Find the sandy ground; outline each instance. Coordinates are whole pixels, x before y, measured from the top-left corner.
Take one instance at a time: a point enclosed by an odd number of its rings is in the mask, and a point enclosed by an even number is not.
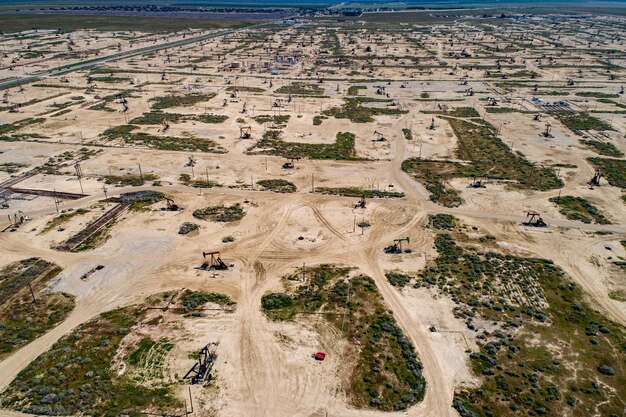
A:
[[[611,290],[626,290],[626,277],[610,261],[626,254],[619,241],[626,238],[626,211],[618,188],[605,186],[589,190],[586,184],[594,170],[585,160],[594,153],[578,144],[578,137],[550,115],[554,138],[547,140],[540,136],[545,124],[524,113],[487,113],[484,118],[501,129],[502,140],[537,164],[569,163],[578,166],[559,171],[566,184],[560,193],[585,197],[602,209],[613,223],[606,226],[566,220],[548,200],[560,191],[540,192],[512,191],[497,183],[482,189],[467,188],[468,179],[451,180],[450,185],[459,190],[466,203],[457,209],[446,208],[430,203],[426,189],[401,171],[401,162],[410,157],[451,158],[457,142],[448,123],[437,118],[435,130],[427,130],[433,116],[419,111],[436,109],[437,101],[416,101],[424,91],[434,100],[447,100],[450,107],[474,106],[485,115],[483,98],[494,95],[532,109],[530,102],[499,91],[480,69],[468,70],[476,95],[468,98],[459,84],[460,70],[451,75],[440,69],[429,75],[427,70],[375,67],[378,78],[406,77],[405,81],[388,84],[385,90],[409,112],[399,116],[377,116],[375,122],[361,124],[330,118],[313,127],[311,120],[323,110],[341,104],[350,84],[330,80],[320,84],[328,98],[297,97],[280,112],[291,116],[283,135],[286,142],[333,143],[336,132],[349,131],[356,134],[356,150],[367,162],[300,160],[293,171],[280,169],[284,159],[273,156],[244,154],[266,129],[251,118],[257,114],[278,114],[270,105],[278,95],[272,91],[290,80],[275,76],[269,89],[269,73],[240,74],[228,68],[231,62],[247,59],[261,65],[272,58],[260,46],[251,46],[250,54],[217,59],[217,47],[245,46],[245,37],[236,34],[171,52],[169,63],[164,52],[120,62],[114,69],[144,70],[130,73],[137,83],[98,84],[100,97],[133,87],[129,112],[105,112],[90,110],[81,104],[70,105],[71,112],[19,130],[44,136],[28,142],[0,142],[0,162],[24,162],[24,171],[42,164],[48,157],[85,146],[104,151],[82,162],[84,199],[60,201],[60,210],[88,208],[90,213],[74,217],[59,230],[40,233],[45,224],[57,214],[53,198],[44,197],[10,200],[11,209],[0,210],[3,229],[9,213],[19,209],[32,219],[16,232],[0,233],[0,264],[36,255],[54,261],[64,268],[52,288],[76,295],[77,306],[65,322],[0,362],[0,388],[5,388],[22,369],[73,328],[106,310],[140,301],[157,292],[186,288],[227,293],[238,303],[236,312],[180,321],[185,328],[202,336],[179,341],[171,357],[178,357],[209,341],[218,341],[217,394],[194,387],[193,396],[201,406],[196,415],[249,416],[371,416],[389,414],[352,409],[340,386],[347,376],[346,344],[323,320],[272,323],[260,311],[261,295],[281,288],[280,277],[303,264],[335,263],[355,267],[373,278],[396,320],[416,347],[428,385],[425,400],[401,415],[457,416],[451,405],[455,387],[479,383],[467,365],[465,350],[476,350],[473,333],[452,315],[453,302],[421,288],[399,290],[388,283],[385,271],[417,272],[436,256],[432,231],[425,228],[429,214],[449,213],[497,238],[504,250],[517,254],[551,259],[584,289],[589,299],[612,319],[626,325],[626,304],[607,297]],[[218,93],[214,99],[193,106],[168,109],[171,113],[228,115],[224,124],[174,123],[167,135],[178,136],[187,133],[214,140],[229,152],[219,154],[160,151],[100,143],[99,133],[148,111],[151,97],[189,92]],[[184,211],[126,212],[112,229],[111,238],[96,250],[82,253],[57,252],[50,247],[70,236],[103,211],[103,174],[138,173],[140,163],[143,172],[158,175],[160,187],[107,187],[109,196],[136,189],[156,189],[171,195]],[[82,94],[85,74],[67,74],[74,91],[51,79],[61,87],[27,87],[23,101],[49,98],[23,108],[20,113],[0,113],[4,124],[46,113],[51,104],[81,94],[90,105],[98,103],[94,96]],[[314,45],[297,46],[309,38],[290,26],[279,35],[262,31],[275,46],[291,38],[287,51],[304,53],[300,63],[283,67],[283,76],[297,78],[326,67],[313,65],[321,50]],[[313,184],[318,187],[361,187],[405,192],[403,199],[369,200],[366,210],[354,210],[356,199],[310,193]],[[199,207],[241,202],[247,214],[239,223],[219,224],[193,219],[192,212]],[[80,185],[70,168],[57,175],[38,174],[19,183],[19,187],[79,193]],[[419,36],[438,56],[415,49],[423,63],[434,62],[463,47],[447,45],[445,35],[436,32]],[[390,48],[391,35],[385,34],[382,42],[360,37],[354,48],[373,47],[374,53],[406,55],[402,48],[415,48],[405,40]],[[233,268],[217,273],[198,271],[203,251],[218,249]],[[291,195],[249,189],[259,179],[291,180],[299,190]],[[224,187],[201,191],[179,184],[180,173],[219,182]],[[527,209],[540,211],[551,227],[537,231],[519,226]],[[396,256],[384,255],[381,250],[395,239],[409,236],[412,253]],[[624,118],[600,115],[617,129],[612,138],[617,147],[626,152]],[[493,61],[482,57],[492,34],[468,46],[477,55],[466,62],[472,65]],[[241,92],[234,102],[225,88],[236,84],[264,88],[264,93]],[[185,74],[188,55],[208,57],[194,75]],[[200,224],[199,232],[184,236],[175,233],[185,220]],[[604,80],[590,72],[582,88],[605,87]],[[548,81],[573,69],[541,70],[541,81]],[[239,126],[253,126],[252,140],[239,140]],[[167,364],[171,372],[185,372],[186,363],[173,359]],[[329,358],[321,364],[310,359],[311,353],[326,350]],[[360,94],[374,99],[377,82],[371,81]],[[105,266],[84,280],[80,277],[96,265]],[[383,133],[388,142],[372,142],[375,131]],[[414,140],[405,140],[402,128],[412,128]],[[357,64],[334,75],[346,79]],[[141,126],[141,131],[158,134],[158,126]],[[353,224],[367,220],[372,226],[362,231]],[[193,171],[185,165],[191,155],[197,161]],[[346,35],[338,34],[344,48],[350,41]],[[223,236],[236,238],[235,243],[222,244]],[[168,82],[161,83],[161,71],[168,71]],[[151,39],[133,42],[137,48]],[[250,111],[241,114],[244,101]],[[0,172],[0,182],[10,177]],[[0,415],[20,415],[1,410]]]

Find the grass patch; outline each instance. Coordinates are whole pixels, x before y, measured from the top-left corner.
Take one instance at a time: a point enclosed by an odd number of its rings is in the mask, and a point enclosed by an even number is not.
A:
[[[457,107],[451,112],[451,116],[456,117],[467,118],[476,117],[480,117],[480,115],[476,109],[472,107]]]
[[[571,130],[575,132],[578,131],[587,131],[592,130],[601,131],[605,130],[614,131],[613,127],[608,123],[586,113],[577,113],[575,114],[561,114],[557,115],[558,120]]]
[[[226,153],[226,150],[210,139],[199,138],[189,135],[183,137],[157,136],[141,132],[133,132],[139,127],[131,125],[123,125],[107,129],[100,135],[101,138],[109,141],[120,140],[128,144],[137,145],[141,145],[158,150],[202,152],[213,153]]]
[[[366,90],[367,88],[367,86],[363,86],[353,85],[348,88],[348,95],[353,96],[358,96],[360,90]]]
[[[454,216],[447,214],[443,214],[439,213],[441,214],[429,215],[428,222],[428,226],[435,229],[440,230],[451,230],[456,227],[456,219]]]
[[[143,185],[147,181],[152,181],[158,179],[158,176],[154,174],[148,173],[140,175],[127,173],[123,175],[106,175],[102,177],[105,181],[105,184],[111,184],[117,186],[139,186]]]
[[[162,338],[155,341],[148,337],[144,337],[138,342],[137,347],[125,360],[129,364],[128,377],[133,380],[143,384],[149,382],[161,384],[164,377],[164,371],[165,360],[170,351],[174,348],[174,344],[166,339]]]
[[[494,107],[488,106],[490,107],[485,107],[486,112],[489,113],[518,113],[516,112],[523,113],[528,113],[528,112],[513,108],[507,107]]]
[[[58,117],[71,112],[73,110],[69,109],[66,109],[50,115],[50,117]]]
[[[257,93],[261,93],[265,91],[265,89],[257,87],[239,86],[230,86],[226,88],[226,91],[231,92],[244,92]]]
[[[402,169],[424,184],[426,188],[431,194],[430,199],[445,206],[457,206],[463,202],[457,191],[445,186],[444,182],[452,178],[471,178],[476,177],[512,181],[512,187],[544,191],[561,187],[563,183],[556,175],[552,168],[535,166],[518,153],[513,153],[509,147],[500,139],[493,134],[493,127],[485,122],[478,124],[458,119],[447,119],[458,140],[455,156],[459,159],[469,162],[439,161],[414,158],[403,161]]]
[[[314,192],[327,195],[340,195],[342,196],[359,198],[363,196],[366,198],[402,198],[405,194],[402,192],[389,191],[369,190],[356,187],[340,187],[336,188],[324,187],[316,187]]]
[[[539,322],[547,322],[549,318],[545,310],[545,298],[536,278],[537,273],[545,266],[543,261],[530,260],[523,258],[516,258],[493,252],[476,253],[465,250],[455,242],[451,233],[459,235],[456,225],[454,230],[449,233],[438,234],[435,238],[435,246],[439,254],[432,264],[418,274],[415,287],[438,287],[441,292],[450,295],[454,302],[465,306],[454,309],[457,318],[464,318],[470,329],[474,329],[472,322],[474,317],[480,316],[487,320],[502,322],[509,320],[535,320]]]
[[[568,219],[581,221],[587,223],[610,224],[610,222],[596,207],[587,200],[580,197],[568,196],[563,196],[561,197],[553,197],[548,200],[559,207],[559,212],[567,217]]]
[[[51,262],[39,258],[33,257],[7,265],[0,272],[0,304],[4,305],[6,301],[18,293],[23,288],[27,286],[35,280],[43,276],[45,282],[60,273],[61,269]]]
[[[75,305],[74,296],[64,293],[54,293],[47,291],[41,291],[47,283],[61,272],[61,268],[50,262],[37,258],[30,258],[7,265],[0,270],[0,298],[2,302],[0,306],[0,358],[33,341],[64,320],[73,309]],[[35,301],[33,301],[29,286],[33,288],[35,295]]]
[[[611,299],[622,302],[626,302],[626,294],[624,291],[618,290],[613,290],[615,291],[610,291],[608,295],[610,299]]]
[[[155,191],[137,191],[139,192],[124,193],[120,196],[125,200],[130,203],[129,208],[130,211],[149,211],[148,207],[164,199],[165,195],[163,193]]]
[[[586,159],[596,168],[600,170],[611,186],[626,188],[626,160],[611,159],[605,158],[594,157]]]
[[[285,126],[290,119],[290,115],[259,115],[253,118],[257,123],[262,124],[269,122],[275,124],[273,125]]]
[[[23,168],[29,166],[25,164],[17,163],[10,162],[8,163],[1,163],[0,166],[0,172],[5,172],[11,174],[15,173],[22,169]]]
[[[282,86],[275,91],[275,93],[284,94],[288,94],[298,96],[304,96],[323,97],[324,93],[324,89],[314,84],[299,82],[295,82],[288,85]]]
[[[255,149],[261,149],[255,153],[281,156],[286,158],[295,157],[307,157],[311,159],[353,160],[361,160],[356,155],[354,146],[355,140],[355,134],[348,132],[338,132],[336,138],[336,142],[330,145],[326,144],[315,144],[292,142],[286,142],[281,139],[282,132],[276,130],[268,130],[257,143],[247,150],[250,154]]]
[[[450,116],[455,117],[466,118],[481,117],[477,110],[472,107],[457,107],[450,111],[422,111],[422,113],[427,114],[438,114]]]
[[[2,407],[33,414],[56,415],[70,415],[79,414],[113,416],[122,414],[137,415],[148,409],[169,410],[182,407],[182,402],[175,397],[174,387],[168,384],[161,384],[154,389],[138,384],[127,375],[119,376],[111,370],[111,364],[123,338],[128,333],[130,328],[138,324],[144,316],[143,309],[136,306],[131,306],[114,310],[103,314],[77,327],[74,331],[58,340],[49,350],[38,357],[21,372],[1,396]],[[137,364],[142,361],[138,357]]]
[[[196,224],[188,222],[185,222],[179,227],[178,234],[184,235],[190,233],[194,231],[199,230],[199,226]]]
[[[374,120],[372,116],[385,115],[396,115],[408,113],[408,110],[401,110],[396,108],[376,107],[363,106],[362,103],[374,101],[391,102],[388,100],[382,100],[359,98],[346,98],[343,106],[339,107],[334,107],[323,111],[324,116],[333,117],[340,119],[348,119],[355,123],[364,123],[373,122]]]
[[[88,110],[102,111],[109,112],[116,112],[116,110],[110,107],[109,107],[107,102],[102,102],[100,103],[95,105],[88,108]]]
[[[407,140],[411,140],[413,139],[413,135],[411,130],[407,128],[403,128],[402,131],[405,139]]]
[[[74,211],[70,211],[63,213],[49,221],[46,225],[42,230],[41,233],[46,233],[51,230],[56,228],[65,223],[75,216],[85,214],[89,212],[89,210],[80,208]]]
[[[267,179],[265,180],[261,180],[257,182],[257,186],[258,185],[264,189],[262,190],[267,190],[280,193],[292,193],[298,191],[295,185],[289,181],[282,179]]]
[[[201,309],[206,303],[213,303],[225,308],[232,309],[236,306],[236,302],[231,299],[228,295],[213,292],[209,293],[202,291],[197,291],[185,290],[179,300],[180,306],[184,313],[189,313],[195,310]]]
[[[23,128],[31,125],[38,124],[45,122],[45,118],[28,118],[9,124],[0,124],[0,135],[5,135],[9,133],[13,133]]]
[[[615,94],[598,92],[582,91],[584,92],[579,92],[575,93],[576,96],[583,97],[603,98],[604,99],[617,98],[621,97],[617,94]]]
[[[104,76],[102,77],[96,77],[92,78],[92,81],[96,83],[112,83],[129,82],[131,78],[124,77]]]
[[[352,405],[358,408],[371,408],[385,411],[404,410],[423,399],[425,382],[422,376],[422,367],[417,358],[413,347],[386,308],[373,280],[363,275],[347,278],[350,268],[341,268],[331,265],[321,265],[307,270],[308,284],[301,284],[288,293],[270,293],[263,296],[261,302],[262,309],[271,320],[286,320],[293,319],[297,313],[318,312],[335,327],[350,344],[354,351],[352,355],[354,365],[350,380],[346,384],[345,389]],[[302,275],[301,269],[285,279],[288,281],[298,280]]]
[[[240,220],[245,216],[245,213],[239,202],[231,206],[224,206],[224,205],[208,207],[202,209],[198,209],[193,212],[193,217],[203,220],[208,220],[216,222],[232,222]]]
[[[169,113],[157,111],[151,111],[143,114],[142,116],[132,119],[128,124],[147,125],[158,125],[162,124],[163,119],[167,118],[169,122],[174,123],[185,121],[197,121],[205,123],[214,124],[223,123],[229,116],[221,115],[204,114],[200,115],[189,115],[174,113]]]
[[[179,178],[180,182],[185,185],[190,186],[196,188],[206,188],[221,187],[221,185],[215,181],[200,179],[194,179],[192,180],[190,174],[181,174]]]
[[[110,112],[116,112],[116,110],[108,106],[110,104],[115,102],[118,98],[118,93],[114,94],[111,94],[102,98],[102,102],[88,108],[90,110],[94,110]],[[139,97],[132,94],[132,91],[127,90],[119,93],[120,94],[127,98],[134,98]]]
[[[323,121],[324,120],[328,118],[329,117],[323,116],[321,116],[317,115],[313,117],[313,125],[321,125]]]
[[[412,277],[408,276],[409,275],[393,272],[387,272],[389,273],[385,273],[385,275],[391,285],[392,285],[399,288],[404,288],[405,286],[409,284],[412,279]]]
[[[151,106],[153,110],[162,110],[167,108],[180,107],[189,107],[199,103],[208,101],[215,97],[215,94],[211,93],[212,94],[193,94],[181,96],[156,97],[150,100],[153,104]]]
[[[470,355],[471,363],[475,373],[482,375],[483,383],[478,389],[462,389],[455,397],[453,405],[462,416],[570,415],[575,416],[587,416],[595,413],[606,416],[620,415],[624,407],[623,399],[626,391],[626,377],[622,364],[626,348],[624,328],[609,321],[585,303],[582,290],[569,280],[562,271],[546,260],[517,258],[506,256],[515,263],[524,264],[531,268],[527,271],[539,283],[546,305],[541,317],[546,317],[545,324],[536,323],[541,320],[526,320],[528,307],[523,305],[512,318],[504,324],[505,329],[523,326],[523,331],[515,336],[497,330],[484,335],[479,352]]]
[[[478,331],[474,320],[487,321],[494,330],[477,332],[477,341],[481,350],[470,355],[470,362],[475,373],[482,377],[482,386],[475,388],[463,388],[457,391],[453,405],[462,417],[541,415],[569,415],[580,417],[596,413],[607,416],[619,414],[623,408],[626,374],[622,365],[626,346],[624,327],[610,321],[586,304],[582,290],[548,259],[524,258],[501,253],[477,251],[475,244],[480,239],[471,239],[465,234],[463,225],[456,225],[450,233],[438,234],[435,238],[435,246],[439,255],[427,268],[418,274],[415,287],[437,288],[440,293],[448,295],[456,305],[454,309],[455,317],[464,320],[469,329]]]
[[[596,140],[588,140],[582,139],[579,141],[598,154],[605,156],[620,157],[624,155],[616,146],[609,142],[604,142]]]

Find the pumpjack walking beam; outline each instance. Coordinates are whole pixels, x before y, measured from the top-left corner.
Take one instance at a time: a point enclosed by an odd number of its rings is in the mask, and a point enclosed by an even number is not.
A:
[[[398,239],[394,239],[393,244],[389,246],[387,246],[384,250],[385,253],[396,254],[402,253],[403,252],[402,245],[403,240],[404,242],[405,240],[408,245],[410,242],[409,236],[405,238]]]
[[[223,261],[220,256],[220,251],[213,251],[209,252],[202,252],[204,259],[210,258],[208,262],[205,261],[202,266],[203,269],[214,270],[227,270],[228,266]]]
[[[217,356],[216,349],[219,343],[220,342],[210,342],[199,351],[198,360],[185,375],[183,379],[191,378],[191,383],[192,385],[204,382],[210,380],[211,376],[210,372],[215,362]]]
[[[592,177],[588,183],[588,184],[591,190],[592,188],[596,186],[600,186],[600,180],[602,176],[602,174],[600,170],[595,170],[594,176]]]
[[[287,161],[289,162],[285,162],[282,166],[283,169],[293,169],[295,166],[295,161],[302,159],[299,157],[289,157],[285,159],[289,160]]]
[[[251,126],[243,126],[245,127],[240,127],[240,139],[250,139],[251,137],[251,130],[252,130]]]
[[[545,222],[540,215],[540,213],[533,211],[528,211],[527,213],[527,217],[525,222],[522,222],[522,225],[526,226],[537,227],[545,227],[549,226]]]

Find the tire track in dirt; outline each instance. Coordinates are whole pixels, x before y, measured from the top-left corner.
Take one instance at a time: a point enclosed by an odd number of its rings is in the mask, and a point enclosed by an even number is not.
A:
[[[333,234],[337,237],[343,241],[347,240],[343,233],[336,229],[325,217],[315,205],[307,203],[306,205],[311,208],[317,220]]]
[[[285,414],[287,409],[291,413],[306,406],[307,402],[301,400],[304,395],[310,396],[322,388],[315,386],[315,379],[309,376],[303,377],[292,370],[293,366],[288,365],[288,358],[276,339],[271,325],[262,313],[259,305],[262,294],[265,290],[266,277],[275,273],[273,264],[264,262],[264,254],[274,245],[276,238],[283,230],[293,211],[303,206],[295,196],[289,204],[282,202],[281,206],[286,207],[281,216],[264,238],[256,244],[253,252],[248,256],[241,254],[243,260],[242,277],[242,296],[240,302],[240,312],[242,319],[240,327],[241,336],[239,344],[241,368],[239,399],[245,401],[248,415],[273,417]],[[262,218],[270,218],[274,212],[270,209]],[[295,253],[286,257],[301,259],[301,254]]]

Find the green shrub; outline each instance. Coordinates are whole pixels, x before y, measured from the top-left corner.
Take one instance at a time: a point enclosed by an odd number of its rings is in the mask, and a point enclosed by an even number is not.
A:
[[[156,97],[149,100],[153,102],[152,109],[156,110],[160,110],[168,108],[177,107],[189,107],[201,102],[205,102],[210,100],[217,95],[210,93],[212,94],[193,94],[181,96]]]
[[[589,140],[581,139],[580,142],[593,150],[597,153],[601,155],[615,157],[620,157],[624,155],[616,146],[609,142],[604,142],[596,140]]]
[[[327,187],[316,187],[315,192],[320,194],[333,195],[338,195],[358,198],[362,197],[369,198],[401,198],[405,196],[404,192],[384,191],[369,189],[364,189],[356,187],[339,187],[335,188]]]
[[[193,212],[193,216],[199,219],[217,222],[232,222],[240,220],[244,217],[245,213],[239,202],[231,206],[224,206],[224,205],[208,207],[202,209],[198,209]]]
[[[408,113],[408,110],[401,110],[397,108],[379,107],[370,107],[361,105],[365,102],[380,101],[376,99],[358,98],[347,98],[344,105],[340,107],[335,107],[323,111],[324,116],[334,117],[338,119],[348,119],[355,123],[364,123],[373,122],[374,120],[372,116],[383,115],[396,115]],[[382,100],[382,102],[391,102],[388,100]]]
[[[406,140],[411,140],[413,139],[413,135],[411,130],[407,128],[403,128],[402,131]]]
[[[348,89],[348,95],[354,96],[358,96],[359,95],[359,91],[367,89],[367,86],[363,86],[353,85],[355,86],[350,86]]]
[[[261,149],[256,153],[265,154],[278,155],[286,158],[297,157],[307,157],[313,159],[357,160],[359,160],[354,149],[355,135],[349,132],[339,132],[336,137],[336,141],[333,145],[321,144],[315,144],[292,142],[286,142],[281,139],[281,132],[277,130],[268,130],[259,141],[248,150],[250,154],[255,149]]]
[[[590,115],[586,113],[576,113],[572,114],[568,114],[556,115],[560,122],[573,131],[581,131],[596,130],[598,131],[607,130],[611,131],[615,129],[610,124]]]
[[[261,180],[256,183],[264,189],[280,193],[292,193],[297,191],[296,186],[292,183],[286,180],[282,179],[269,179],[265,180]]]
[[[275,93],[284,94],[289,94],[297,96],[309,96],[320,97],[324,95],[324,89],[318,86],[318,85],[301,82],[295,82],[291,84],[283,86],[274,91]]]
[[[178,233],[184,235],[190,233],[199,229],[199,226],[196,224],[188,222],[184,222],[179,228]]]
[[[391,285],[401,288],[402,288],[409,284],[412,279],[413,278],[405,274],[397,273],[393,272],[389,272],[385,274],[385,275]]]
[[[555,203],[559,208],[560,213],[564,215],[571,220],[578,220],[587,223],[609,224],[610,222],[595,206],[588,201],[580,197],[568,196],[562,196],[560,197],[553,197],[549,199],[549,201]]]
[[[442,230],[449,230],[453,229],[456,225],[456,219],[454,216],[447,214],[436,214],[434,215],[429,215],[429,226],[435,229]]]
[[[213,292],[209,293],[202,291],[197,291],[185,290],[181,296],[179,301],[182,308],[185,312],[198,309],[210,302],[225,307],[231,308],[237,304],[227,295]]]

